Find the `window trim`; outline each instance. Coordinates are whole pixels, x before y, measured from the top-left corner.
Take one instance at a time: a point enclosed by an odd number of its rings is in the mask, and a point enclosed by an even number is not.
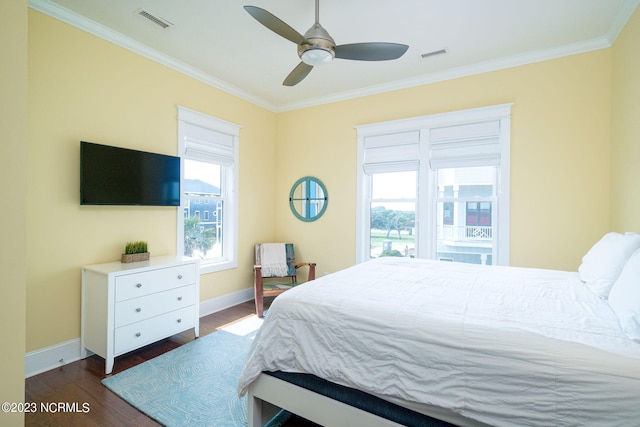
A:
[[[510,195],[510,123],[512,103],[444,113],[357,126],[357,175],[356,210],[356,262],[360,263],[369,259],[370,231],[370,215],[368,203],[371,192],[371,177],[365,173],[363,166],[365,161],[365,138],[419,131],[420,141],[418,167],[418,199],[416,209],[416,222],[418,233],[416,244],[416,258],[435,258],[435,243],[429,246],[428,242],[435,242],[435,227],[428,226],[435,223],[437,204],[432,202],[437,197],[436,178],[437,170],[431,169],[429,162],[429,129],[438,127],[460,125],[493,120],[500,121],[500,160],[498,166],[496,204],[492,220],[496,224],[495,239],[497,250],[496,265],[509,265]],[[421,222],[427,222],[426,230],[422,230]],[[428,194],[424,198],[424,188]]]
[[[231,152],[233,159],[233,164],[222,167],[224,175],[221,185],[225,187],[225,204],[224,221],[222,241],[224,254],[222,259],[209,262],[200,260],[200,273],[205,274],[238,267],[238,203],[239,155],[239,132],[240,126],[178,105],[178,154],[181,159],[181,188],[184,188],[184,159],[190,157],[184,153],[186,148],[185,137],[187,124],[198,126],[212,131],[231,136],[233,146]],[[184,237],[185,201],[181,190],[181,202],[177,217],[177,254],[184,254]]]

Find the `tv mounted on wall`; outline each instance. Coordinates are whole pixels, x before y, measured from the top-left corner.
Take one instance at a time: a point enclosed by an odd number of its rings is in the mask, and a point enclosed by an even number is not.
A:
[[[81,141],[80,146],[80,205],[127,205],[150,206],[180,206],[180,158],[178,157],[116,147]]]

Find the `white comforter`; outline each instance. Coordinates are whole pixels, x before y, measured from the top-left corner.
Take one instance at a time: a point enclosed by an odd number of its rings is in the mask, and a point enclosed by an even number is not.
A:
[[[305,372],[419,409],[419,403],[446,408],[468,419],[492,425],[579,426],[640,425],[640,345],[623,336],[615,316],[606,303],[586,288],[575,273],[510,267],[491,267],[401,258],[379,258],[318,279],[284,293],[274,301],[250,351],[239,385],[241,395],[262,371]]]

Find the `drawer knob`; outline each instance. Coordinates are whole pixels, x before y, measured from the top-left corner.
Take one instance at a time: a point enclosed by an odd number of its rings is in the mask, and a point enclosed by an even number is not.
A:
[[[183,276],[182,275],[178,275],[177,277],[178,279],[182,279]]]
[[[141,312],[141,308],[136,308],[136,310],[135,311],[139,313]]]
[[[141,283],[137,283],[136,286],[137,288],[141,288],[142,286],[142,284]]]
[[[177,323],[181,323],[182,319],[180,318],[178,318],[177,321]]]
[[[135,335],[136,337],[140,337],[141,335],[140,331],[139,333],[138,331]]]
[[[181,296],[177,298],[178,301],[182,301],[183,298]]]

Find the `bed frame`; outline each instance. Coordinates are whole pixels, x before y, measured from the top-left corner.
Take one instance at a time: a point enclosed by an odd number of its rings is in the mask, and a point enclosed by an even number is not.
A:
[[[380,427],[402,426],[402,425],[343,403],[269,375],[262,374],[250,385],[248,393],[248,427],[261,427],[273,417],[279,408],[283,409],[324,426],[332,426],[342,425]]]
[[[367,411],[327,396],[327,390],[316,392],[302,385],[298,385],[270,374],[262,373],[248,388],[248,427],[262,427],[281,409],[285,410],[321,425],[330,426],[361,426],[382,427],[401,426],[405,425]],[[430,406],[422,406],[419,412],[414,408],[410,408],[399,404],[381,400],[368,394],[369,398],[379,400],[380,404],[369,402],[370,407],[378,408],[384,406],[395,407],[391,412],[395,411],[395,417],[400,409],[403,415],[411,412],[409,425],[431,426],[435,427],[455,425],[462,426],[484,426],[484,424],[463,417],[457,414],[442,408]],[[326,382],[333,387],[345,389],[345,387]],[[364,394],[363,392],[353,391],[357,393]],[[290,375],[281,373],[283,376]]]

